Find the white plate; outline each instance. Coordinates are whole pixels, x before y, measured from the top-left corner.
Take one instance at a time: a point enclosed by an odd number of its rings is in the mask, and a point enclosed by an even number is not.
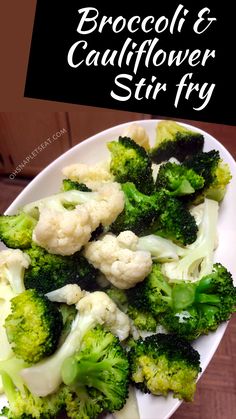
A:
[[[90,138],[74,147],[65,153],[43,170],[22,192],[11,205],[6,212],[6,214],[14,214],[22,205],[58,191],[62,180],[61,170],[64,166],[78,162],[94,164],[93,163],[106,158],[109,154],[106,147],[106,142],[116,139],[130,123],[126,123],[114,127],[100,133]],[[218,227],[219,239],[219,245],[215,254],[215,261],[220,262],[232,273],[236,279],[235,248],[232,244],[235,242],[236,232],[236,206],[235,193],[236,165],[235,161],[226,149],[215,138],[203,131],[187,124],[182,124],[188,127],[200,132],[205,136],[205,143],[204,150],[207,151],[214,149],[219,150],[220,154],[224,161],[229,164],[233,177],[224,200],[220,207],[220,211]],[[162,397],[155,397],[137,392],[140,415],[140,419],[166,419],[170,417],[181,403],[170,395],[166,398]],[[224,334],[227,324],[222,324],[215,332],[200,338],[195,342],[194,347],[199,351],[201,358],[202,373],[203,373],[214,354]],[[143,120],[141,121],[134,121],[146,129],[152,144],[154,143],[156,125],[159,120]],[[6,402],[5,397],[1,395],[0,402],[0,409]]]

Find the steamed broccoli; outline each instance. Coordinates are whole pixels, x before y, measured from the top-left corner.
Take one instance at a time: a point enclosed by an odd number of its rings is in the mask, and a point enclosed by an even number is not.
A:
[[[24,360],[29,363],[34,363],[54,352],[57,346],[62,328],[62,318],[60,313],[52,302],[51,302],[44,296],[40,294],[35,290],[27,290],[13,298],[11,301],[11,305],[12,313],[8,315],[5,321],[5,326],[8,339],[16,356]]]
[[[181,162],[188,156],[194,155],[198,152],[202,151],[204,143],[204,139],[203,135],[198,132],[193,131],[179,124],[174,121],[162,121],[157,124],[156,135],[156,139],[155,146],[151,149],[150,154],[151,159],[155,162],[158,163],[169,160],[169,158],[174,157]]]
[[[161,324],[171,333],[175,333],[186,338],[186,339],[191,340],[198,338],[200,335],[209,333],[209,331],[213,331],[218,327],[220,323],[229,319],[231,314],[236,311],[236,288],[234,287],[231,274],[220,264],[218,263],[213,265],[213,272],[203,277],[198,281],[193,283],[189,282],[179,281],[173,285],[172,296],[172,309],[166,311],[160,319]]]
[[[37,222],[34,218],[22,211],[15,215],[0,215],[0,239],[6,246],[10,248],[14,248],[25,249],[30,247],[32,242],[32,233],[35,226]]]
[[[121,186],[125,196],[125,205],[124,209],[114,222],[110,225],[110,231],[116,234],[129,229],[138,235],[142,235],[148,232],[156,233],[157,235],[172,239],[182,244],[189,244],[195,241],[197,236],[197,226],[194,218],[181,202],[176,198],[171,196],[163,190],[148,196],[139,192],[133,183],[127,182]]]
[[[202,189],[204,185],[204,178],[200,175],[196,173],[193,169],[189,169],[185,166],[181,164],[173,163],[169,162],[160,166],[156,181],[156,190],[164,189],[168,191],[172,196],[179,196],[193,194],[197,190]]]
[[[127,291],[128,298],[137,310],[149,312],[163,327],[170,332],[181,336],[189,340],[193,340],[202,334],[206,334],[210,331],[216,329],[221,322],[228,320],[231,314],[235,311],[236,299],[236,288],[234,288],[231,274],[222,265],[218,264],[213,265],[213,270],[210,274],[203,277],[198,281],[194,282],[182,280],[178,280],[170,282],[162,273],[162,265],[154,263],[151,272],[145,280],[131,289]]]
[[[201,370],[199,353],[186,341],[174,335],[156,334],[143,339],[139,339],[131,349],[129,355],[131,370],[131,380],[140,390],[146,393],[149,392],[155,395],[162,395],[167,396],[168,392],[173,392],[174,397],[188,401],[192,401],[195,393],[197,376]]]
[[[112,141],[107,144],[108,148],[111,153],[111,158],[110,169],[114,176],[116,181],[120,183],[133,182],[139,191],[145,194],[149,194],[153,192],[154,188],[154,184],[152,174],[151,161],[147,153],[144,148],[138,145],[135,141],[130,138],[126,137],[119,137],[118,141]]]
[[[127,338],[130,330],[130,326],[128,317],[120,311],[110,298],[103,292],[98,292],[89,293],[84,296],[82,292],[78,297],[76,307],[78,311],[72,324],[70,332],[63,343],[54,354],[40,362],[22,370],[21,375],[29,390],[35,395],[44,397],[57,391],[62,381],[61,368],[65,359],[74,355],[80,348],[83,338],[88,331],[99,325],[102,325],[117,336],[122,340]]]
[[[175,242],[185,245],[195,242],[197,235],[198,230],[195,219],[181,201],[176,198],[171,196],[163,190],[156,193],[157,205],[157,215],[151,228],[151,232],[163,237],[173,240]]]
[[[98,413],[96,409],[93,415],[93,409],[91,405],[91,398],[95,398],[102,409],[111,412],[121,409],[124,405],[128,396],[129,370],[129,363],[125,352],[119,342],[119,339],[111,333],[106,331],[101,327],[96,327],[85,334],[81,344],[80,350],[70,357],[64,360],[61,371],[63,382],[75,392],[77,397],[77,418],[83,418],[85,417],[94,418]],[[67,409],[70,417],[70,405]],[[85,398],[88,403],[83,403]]]
[[[157,328],[158,324],[157,318],[149,311],[144,309],[138,309],[134,304],[130,304],[129,303],[127,312],[128,316],[132,319],[134,325],[138,330],[151,332],[155,332]]]
[[[128,298],[133,304],[137,309],[146,311],[153,315],[157,319],[161,312],[165,312],[172,304],[172,288],[167,279],[161,272],[161,264],[157,263],[153,263],[152,270],[146,279],[141,283],[137,285],[133,288],[127,291]]]
[[[77,190],[85,192],[91,192],[93,191],[84,184],[85,183],[80,183],[72,180],[70,179],[63,179],[62,184],[62,191],[65,192],[71,190]]]
[[[186,248],[185,253],[181,259],[167,263],[164,263],[162,269],[166,276],[172,280],[181,279],[196,280],[209,273],[212,271],[213,261],[213,255],[216,244],[217,234],[217,230],[218,210],[219,206],[217,202],[206,198],[202,208],[201,222],[200,222],[197,240]]]
[[[226,187],[232,178],[228,164],[224,163],[220,156],[219,151],[213,150],[207,152],[201,152],[197,154],[193,157],[185,160],[184,164],[187,169],[192,169],[197,173],[204,178],[205,183],[203,188],[196,192],[190,197],[192,201],[196,204],[203,201],[205,197],[219,201],[223,199],[226,191]]]
[[[69,386],[64,386],[63,391],[63,398],[65,406],[66,413],[68,418],[73,419],[93,419],[97,418],[99,414],[103,412],[103,402],[104,398],[102,394],[94,389],[84,388],[80,387],[79,391],[72,390]]]
[[[3,408],[0,414],[10,419],[29,418],[34,419],[48,419],[56,417],[64,406],[64,393],[60,390],[54,394],[44,398],[38,397],[29,392],[24,383],[20,375],[21,369],[27,366],[23,360],[13,357],[4,361],[0,361],[0,375],[2,378],[4,391],[9,405]]]
[[[26,289],[34,288],[45,294],[51,291],[62,287],[67,284],[72,283],[78,284],[81,288],[89,290],[94,289],[96,282],[97,271],[87,260],[82,254],[78,252],[71,256],[62,256],[49,253],[44,249],[35,245],[28,249],[26,251],[32,261],[29,267],[25,272],[24,281]]]
[[[124,209],[114,222],[111,224],[110,229],[115,235],[121,232],[126,230],[130,230],[139,235],[143,234],[152,224],[157,214],[157,198],[155,194],[149,196],[139,192],[135,185],[130,182],[122,184],[122,189],[124,193],[125,199],[125,205]]]

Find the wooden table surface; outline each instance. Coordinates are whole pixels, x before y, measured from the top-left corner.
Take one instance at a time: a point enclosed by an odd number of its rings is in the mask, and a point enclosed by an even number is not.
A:
[[[172,417],[172,419],[236,419],[236,314],[231,319],[225,334],[211,362],[198,383],[194,403],[183,403]],[[236,127],[192,121],[186,121],[206,131],[211,134],[223,144],[236,160]],[[13,181],[7,178],[0,178],[0,193],[1,197],[0,204],[0,212],[2,213],[27,184],[29,180],[17,178]],[[161,419],[159,418],[147,418],[150,419]]]

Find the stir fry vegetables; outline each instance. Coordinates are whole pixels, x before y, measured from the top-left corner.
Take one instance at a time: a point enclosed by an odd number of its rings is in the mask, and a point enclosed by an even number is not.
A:
[[[111,159],[90,166],[79,162],[63,168],[64,179],[59,190],[52,195],[27,204],[14,215],[0,215],[0,239],[8,248],[0,252],[0,374],[2,389],[9,401],[1,413],[10,419],[26,418],[41,419],[58,418],[62,412],[69,418],[96,419],[100,413],[114,413],[126,406],[130,385],[156,397],[169,395],[187,401],[193,401],[198,376],[201,370],[200,355],[192,346],[192,341],[202,335],[212,332],[236,310],[236,292],[230,272],[220,263],[214,261],[214,252],[217,246],[217,226],[220,203],[227,192],[227,185],[231,179],[230,169],[217,150],[203,151],[204,136],[172,121],[160,121],[157,126],[155,144],[152,148],[146,130],[137,124],[129,127],[116,138],[106,144]]]

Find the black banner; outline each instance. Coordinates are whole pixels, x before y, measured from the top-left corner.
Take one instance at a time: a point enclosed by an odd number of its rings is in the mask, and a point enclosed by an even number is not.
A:
[[[25,92],[27,97],[146,113],[154,115],[176,117],[235,125],[236,119],[234,105],[235,83],[233,77],[234,47],[233,27],[231,23],[233,15],[232,6],[225,2],[220,4],[213,1],[181,2],[170,0],[132,4],[127,1],[112,2],[108,3],[90,0],[85,1],[75,0],[48,1],[38,0],[29,61]]]

